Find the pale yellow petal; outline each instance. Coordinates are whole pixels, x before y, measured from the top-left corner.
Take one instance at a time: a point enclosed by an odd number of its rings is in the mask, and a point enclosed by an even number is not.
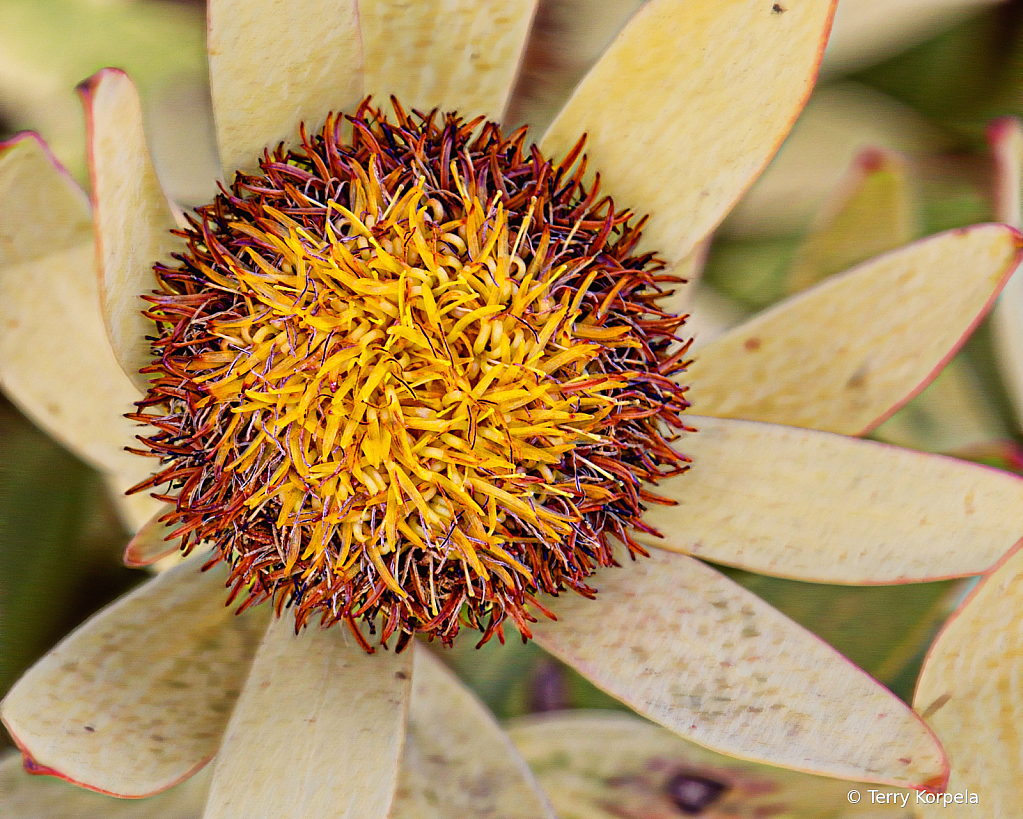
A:
[[[3,214],[0,247],[0,269],[22,264],[52,253],[92,243],[92,226],[88,199],[50,152],[40,138],[26,132],[0,144],[0,206]]]
[[[209,771],[205,769],[179,785],[163,793],[141,800],[119,799],[75,786],[56,777],[32,775],[24,771],[20,754],[11,750],[0,760],[0,819],[199,819],[209,786]]]
[[[699,432],[685,435],[674,447],[693,459],[691,471],[661,482],[650,490],[678,502],[677,506],[650,505],[642,520],[664,534],[664,539],[644,535],[639,539],[646,544],[766,574],[815,582],[857,584],[898,583],[975,575],[989,570],[1023,535],[1023,480],[1019,476],[963,461],[822,432],[754,422],[687,416],[687,422]]]
[[[996,359],[1003,382],[1014,409],[1018,424],[1023,424],[1023,277],[1017,271],[1006,285],[992,314],[992,339],[997,354]],[[993,123],[988,133],[995,164],[995,214],[997,218],[1017,228],[1023,225],[1021,214],[1021,193],[1023,189],[1023,126],[1018,119],[1006,118]]]
[[[948,771],[939,745],[923,723],[900,700],[822,641],[713,569],[692,558],[654,550],[649,557],[597,572],[591,583],[599,591],[594,601],[566,591],[562,598],[544,601],[558,617],[556,623],[543,619],[532,627],[537,642],[602,688],[648,718],[705,747],[745,759],[834,777],[905,786],[943,783]]]
[[[221,566],[201,574],[199,561],[191,560],[145,584],[87,621],[28,671],[0,704],[0,714],[16,742],[40,765],[69,780],[95,790],[123,796],[145,796],[168,788],[194,773],[215,754],[266,622],[266,611],[255,609],[238,616],[226,604],[226,572]]]
[[[960,807],[940,804],[917,808],[922,819],[951,815],[952,811],[1009,819],[1022,816],[1020,797],[1023,790],[1023,743],[1019,732],[1023,719],[1023,629],[1020,615],[1023,610],[1023,548],[1013,553],[978,586],[940,633],[924,662],[913,701],[915,707],[943,741],[952,767],[948,793],[975,793],[979,807]]]
[[[506,120],[513,128],[527,123],[537,135],[545,130],[570,96],[575,87],[641,5],[644,0],[540,0],[524,56],[521,70],[514,89]]]
[[[208,47],[215,122],[222,167],[229,180],[236,169],[255,169],[264,149],[297,139],[299,122],[305,122],[311,132],[322,127],[328,112],[352,112],[363,94],[362,56],[356,0],[210,0],[208,8]]]
[[[443,819],[447,817],[499,817],[507,819],[555,819],[532,773],[491,715],[469,690],[424,646],[416,644],[410,715],[398,790],[389,819]]]
[[[979,225],[935,235],[860,265],[770,309],[703,348],[685,377],[694,411],[704,415],[765,421],[858,435],[873,428],[922,389],[944,365],[981,318],[1020,259],[1020,235],[1003,225]]]
[[[913,802],[914,794],[890,787],[875,791],[892,795],[883,803],[872,803],[867,786],[860,786],[861,802],[849,803],[850,783],[756,764],[712,753],[654,725],[628,714],[585,710],[536,715],[512,721],[505,729],[537,775],[560,817],[576,819],[647,819],[674,819],[688,814],[713,819],[784,817],[788,819],[843,819],[856,816],[872,819],[907,819],[910,815],[903,805]]]
[[[47,432],[93,466],[138,481],[146,474],[142,460],[123,451],[139,428],[122,417],[141,396],[124,375],[111,350],[101,317],[89,205],[85,196],[37,138],[27,134],[0,145],[0,381],[7,396]]]
[[[834,30],[828,45],[823,70],[830,74],[852,71],[880,61],[946,30],[967,17],[1001,0],[841,0],[835,18]]]
[[[132,567],[143,567],[148,566],[173,553],[179,548],[180,538],[168,539],[177,526],[164,523],[159,519],[174,508],[165,503],[159,512],[148,520],[138,531],[126,547],[123,558],[125,564]]]
[[[105,69],[95,75],[82,89],[88,122],[90,170],[92,181],[100,273],[101,299],[108,336],[123,370],[140,390],[145,391],[149,380],[138,371],[151,362],[150,344],[145,337],[156,335],[155,324],[141,314],[150,306],[140,297],[158,289],[152,268],[155,262],[167,262],[171,251],[184,246],[168,232],[177,226],[173,213],[160,185],[147,148],[138,93],[129,79],[121,70]]]
[[[288,613],[271,622],[233,715],[216,762],[210,796],[203,819],[278,819],[290,815],[307,819],[384,819],[394,792],[408,708],[412,670],[412,654],[378,650],[373,656],[365,652],[343,626],[320,630],[312,626],[295,635],[293,617]]]
[[[536,6],[536,0],[418,0],[412,4],[403,0],[362,0],[358,7],[365,51],[366,92],[373,95],[378,105],[385,105],[389,95],[396,95],[405,108],[428,111],[438,106],[445,111],[455,110],[468,117],[484,115],[493,120],[501,120],[514,82]]]
[[[1023,224],[1023,206],[1021,200],[1023,181],[1023,125],[1018,118],[1007,117],[994,121],[988,129],[988,137],[995,165],[994,196],[995,215],[997,219],[1018,228]]]
[[[830,0],[795,0],[777,5],[756,0],[651,0],[640,10],[588,74],[542,140],[543,151],[562,157],[585,131],[591,167],[600,173],[603,191],[614,196],[617,206],[652,215],[644,235],[644,246],[658,251],[671,262],[680,260],[714,228],[775,153],[809,96],[827,37],[835,3]]]

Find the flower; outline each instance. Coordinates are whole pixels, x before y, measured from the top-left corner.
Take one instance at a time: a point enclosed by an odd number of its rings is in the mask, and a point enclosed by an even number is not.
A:
[[[329,115],[321,134],[264,158],[259,175],[238,174],[227,192],[190,219],[176,264],[156,268],[161,293],[146,297],[158,329],[150,386],[133,419],[156,427],[140,453],[160,458],[160,471],[131,491],[160,486],[175,508],[163,517],[187,550],[205,541],[232,567],[231,586],[247,594],[243,607],[268,599],[292,609],[299,629],[315,613],[323,626],[344,621],[370,651],[357,620],[401,646],[418,633],[451,644],[463,622],[502,639],[506,618],[527,638],[537,595],[570,589],[592,595],[584,581],[598,565],[613,565],[611,536],[642,553],[627,531],[641,526],[642,484],[686,469],[659,429],[683,429],[684,388],[674,381],[688,348],[675,335],[684,320],[657,309],[664,277],[651,255],[634,253],[639,227],[581,183],[584,163],[551,164],[524,147],[524,128],[505,139],[496,125],[407,113],[393,100],[396,123],[364,102],[347,123]],[[353,128],[350,146],[340,136],[343,122]]]
[[[658,480],[654,491],[678,503],[648,508],[641,523],[661,532],[635,536],[651,557],[593,571],[594,599],[568,593],[541,601],[558,619],[528,624],[536,641],[647,717],[710,748],[761,761],[847,778],[919,787],[943,785],[948,769],[935,738],[909,709],[839,655],[692,555],[762,572],[822,582],[893,584],[986,571],[1018,539],[1023,486],[1017,478],[967,464],[844,438],[868,430],[920,389],[974,325],[1020,257],[1019,233],[1005,226],[984,225],[933,237],[857,268],[763,314],[705,347],[684,376],[697,412],[679,445],[694,469]],[[201,573],[187,560],[94,618],[29,671],[1,706],[5,723],[32,763],[98,790],[144,796],[188,776],[217,753],[208,813],[320,815],[347,804],[357,816],[384,815],[393,790],[409,698],[416,738],[415,694],[425,651],[367,653],[342,628],[302,629],[255,606],[235,617],[223,604],[226,568]],[[174,264],[168,254],[183,251],[178,226],[147,158],[137,96],[124,74],[107,70],[86,87],[94,197],[93,215],[32,138],[17,139],[0,158],[3,221],[0,374],[15,400],[62,439],[134,482],[140,468],[119,451],[130,425],[111,419],[150,388],[150,336],[165,344],[171,304],[154,297],[153,261],[164,279],[208,262],[197,244]],[[649,215],[637,253],[655,250],[676,273],[772,154],[807,97],[835,4],[827,0],[729,0],[696,8],[680,0],[650,0],[594,67],[540,142],[542,153],[563,160],[585,131],[587,159],[616,203]],[[211,77],[222,161],[251,186],[256,156],[282,140],[296,146],[298,122],[324,122],[331,110],[355,110],[364,93],[396,94],[408,108],[501,116],[533,14],[533,3],[446,10],[379,3],[305,2],[225,2],[210,6]],[[90,221],[95,222],[100,270],[99,300],[87,275],[59,293],[67,305],[56,312],[52,276],[88,270]],[[444,747],[456,752],[455,773],[484,757],[471,729]],[[134,557],[151,556],[162,532],[156,520],[129,549]],[[429,779],[431,754],[421,754],[418,769]],[[112,355],[135,385],[118,381]],[[98,301],[113,352],[104,345]]]

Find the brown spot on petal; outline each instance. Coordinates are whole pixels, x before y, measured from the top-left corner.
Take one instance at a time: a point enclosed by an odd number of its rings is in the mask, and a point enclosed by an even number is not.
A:
[[[683,815],[698,816],[718,801],[729,790],[727,785],[712,779],[695,774],[681,773],[672,777],[665,785],[665,791],[673,803]]]
[[[951,700],[951,694],[947,693],[942,695],[935,700],[921,713],[921,717],[925,720],[929,720],[932,716]]]

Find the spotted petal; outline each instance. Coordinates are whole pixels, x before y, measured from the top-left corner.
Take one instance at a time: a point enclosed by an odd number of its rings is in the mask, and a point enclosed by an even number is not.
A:
[[[1020,260],[1020,233],[1003,225],[980,225],[936,235],[876,258],[789,299],[702,348],[686,377],[695,411],[704,415],[765,421],[859,435],[872,429],[927,385],[974,328]]]
[[[237,617],[225,604],[225,571],[219,567],[201,575],[194,559],[150,581],[91,619],[56,647],[23,676],[0,705],[0,715],[17,743],[35,764],[70,781],[113,795],[137,797],[159,792],[190,776],[215,754],[265,624],[265,611],[251,611]]]
[[[593,167],[600,172],[603,188],[621,205],[652,215],[645,234],[645,244],[675,263],[714,228],[775,153],[809,95],[824,48],[835,3],[830,0],[799,0],[773,5],[762,0],[651,0],[635,15],[597,64],[591,69],[541,141],[545,152],[564,156],[584,131],[588,134],[586,149]]]
[[[1023,423],[1023,276],[1016,272],[1006,285],[992,315],[992,333],[1000,372],[1020,423]],[[1023,224],[1021,197],[1023,190],[1023,125],[1019,120],[1007,118],[995,122],[989,129],[988,135],[995,161],[995,215],[999,220],[1018,228]]]
[[[514,81],[538,0],[417,0],[413,4],[402,0],[363,0],[359,4],[359,17],[365,49],[366,92],[382,103],[395,94],[405,107],[427,111],[435,107],[469,116],[484,115],[495,120],[501,120]]]
[[[343,628],[306,629],[296,636],[291,616],[272,620],[232,717],[217,761],[204,819],[279,819],[283,816],[300,816],[306,819],[385,819],[393,797],[408,707],[412,669],[411,653],[378,652],[369,656]]]
[[[934,643],[923,665],[913,702],[916,709],[943,740],[952,766],[949,793],[964,793],[967,789],[980,797],[984,816],[1020,817],[1019,797],[1023,790],[1023,749],[1018,728],[1023,722],[1023,699],[1019,695],[1023,654],[1023,630],[1019,616],[1023,608],[1023,548],[1010,555],[975,590],[947,624]],[[948,815],[950,807],[940,805],[917,808],[922,819]]]
[[[659,530],[665,538],[641,537],[647,544],[770,575],[817,582],[858,584],[897,583],[974,575],[988,571],[1023,535],[1023,481],[1018,476],[962,461],[811,430],[727,419],[686,417],[700,432],[684,436],[676,447],[694,460],[690,472],[663,481],[651,490],[678,502],[676,506],[651,505],[642,520]]]
[[[82,87],[88,123],[88,148],[93,191],[102,303],[108,336],[123,370],[140,390],[145,391],[149,382],[138,370],[150,363],[151,355],[147,336],[155,336],[155,325],[141,314],[149,306],[140,295],[153,292],[157,287],[152,267],[155,262],[167,260],[179,241],[168,232],[177,226],[173,213],[160,185],[146,145],[139,97],[131,81],[122,71],[104,68]]]
[[[488,711],[428,649],[417,644],[415,653],[411,708],[398,791],[389,819],[441,819],[445,817],[501,817],[505,819],[554,819],[553,814],[528,767]]]
[[[622,567],[598,571],[592,583],[600,591],[594,601],[570,593],[549,603],[559,622],[541,621],[533,627],[537,642],[602,688],[648,718],[705,747],[745,759],[841,778],[904,786],[941,785],[948,771],[940,746],[925,725],[901,701],[819,639],[713,569],[692,558],[655,551],[652,556]]]
[[[10,752],[0,759],[0,815],[6,819],[172,819],[199,819],[209,784],[209,776],[205,769],[183,783],[165,792],[143,800],[124,800],[101,794],[72,785],[55,777],[31,775],[24,770],[20,753]]]
[[[229,176],[237,169],[253,169],[265,148],[297,138],[299,121],[307,123],[311,130],[322,126],[328,111],[351,111],[362,96],[362,51],[356,0],[210,0],[208,11],[208,47],[217,139],[222,165]]]
[[[86,197],[36,137],[24,135],[0,145],[0,377],[5,393],[38,424],[93,466],[140,480],[141,460],[122,451],[136,433],[133,424],[121,417],[139,396],[113,357],[103,324],[95,274],[91,215]]]

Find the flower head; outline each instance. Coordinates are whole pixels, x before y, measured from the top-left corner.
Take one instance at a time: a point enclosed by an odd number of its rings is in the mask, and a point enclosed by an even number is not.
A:
[[[233,566],[232,583],[252,603],[268,598],[293,606],[298,627],[317,611],[323,625],[341,621],[382,622],[381,641],[422,632],[450,642],[464,619],[490,637],[509,616],[526,637],[539,592],[592,591],[584,582],[597,566],[612,565],[612,536],[643,552],[630,535],[653,496],[641,485],[685,468],[661,431],[681,428],[684,389],[673,380],[687,348],[674,335],[683,322],[658,308],[667,277],[649,254],[635,255],[640,226],[583,183],[579,149],[557,167],[525,145],[525,128],[505,139],[496,124],[438,114],[408,115],[394,100],[395,124],[365,102],[351,118],[352,144],[341,142],[342,119],[330,115],[321,133],[291,150],[280,147],[262,161],[260,175],[237,174],[228,192],[190,218],[178,265],[156,267],[161,294],[145,297],[159,330],[151,385],[134,418],[156,428],[144,442],[164,463],[139,489],[169,483],[162,497],[176,505],[165,519],[187,548],[206,540]]]
[[[700,417],[678,424],[683,387],[666,383],[687,354],[672,346],[680,323],[658,304],[658,256],[674,275],[699,269],[695,249],[771,156],[809,93],[835,6],[831,0],[648,1],[588,74],[534,151],[521,136],[504,137],[481,121],[396,115],[390,126],[357,100],[396,93],[411,109],[501,116],[535,8],[532,2],[460,5],[328,0],[219,0],[210,4],[211,75],[222,161],[238,174],[211,205],[180,225],[149,164],[137,94],[123,73],[103,71],[86,87],[94,192],[92,215],[33,140],[19,139],[0,156],[0,200],[11,241],[0,241],[0,369],[5,385],[43,424],[138,484],[141,458],[123,467],[124,427],[105,385],[140,393],[150,449],[167,459],[174,508],[158,513],[129,548],[134,555],[159,553],[165,513],[189,543],[208,536],[235,573],[234,591],[293,605],[311,625],[381,613],[383,634],[454,636],[454,608],[479,595],[465,619],[486,633],[536,604],[556,616],[527,625],[536,641],[646,716],[709,747],[744,757],[846,778],[920,787],[943,784],[948,765],[933,735],[904,704],[821,642],[693,555],[782,576],[827,582],[890,583],[972,574],[990,567],[1023,531],[1021,481],[988,469],[843,438],[870,429],[928,381],[981,315],[1020,256],[1020,234],[997,224],[943,234],[865,264],[767,312],[703,348],[684,377]],[[460,778],[501,744],[478,718],[438,748],[457,689],[434,686],[424,650],[367,654],[343,627],[301,629],[254,604],[236,617],[224,605],[228,569],[185,561],[94,618],[33,668],[3,701],[3,719],[28,757],[72,780],[123,795],[149,794],[188,776],[217,753],[208,814],[336,816],[339,803],[358,816],[386,816],[405,732],[424,741],[416,770],[431,787],[445,765],[452,800],[478,793]],[[606,536],[648,548],[651,557],[607,567]],[[55,314],[50,281],[83,271],[69,309]],[[613,207],[575,166],[581,134]],[[335,110],[354,111],[350,143],[318,127]],[[87,325],[68,345],[50,323],[70,315]],[[96,226],[101,285],[91,278],[89,224]],[[419,686],[432,691],[433,722],[416,716]],[[505,145],[504,164],[459,157]],[[661,447],[677,432],[692,469]],[[634,249],[637,226],[615,207],[650,216]],[[528,169],[514,186],[508,169],[528,159]],[[597,595],[535,593],[587,586]],[[417,167],[419,145],[442,158]],[[507,450],[486,434],[510,433]],[[228,518],[229,536],[206,516]],[[410,174],[391,152],[412,156]]]

